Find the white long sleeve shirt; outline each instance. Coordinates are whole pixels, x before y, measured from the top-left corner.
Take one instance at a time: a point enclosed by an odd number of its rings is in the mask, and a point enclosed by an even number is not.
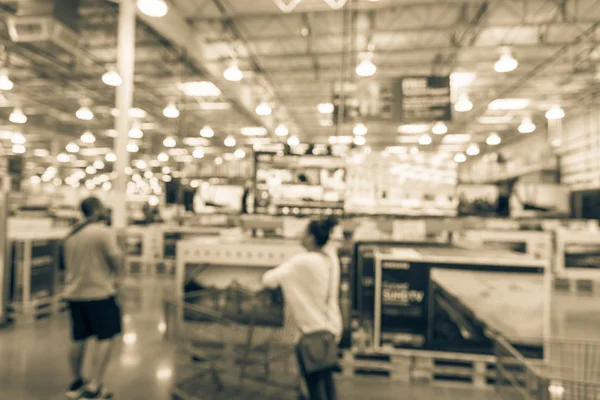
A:
[[[327,330],[335,334],[338,340],[341,338],[343,327],[339,301],[340,266],[337,257],[328,250],[327,255],[319,252],[307,252],[296,255],[282,265],[267,272],[263,277],[263,285],[269,288],[281,287],[284,297],[287,309],[301,333],[306,334],[322,330]],[[329,289],[329,299],[326,305],[328,291]]]

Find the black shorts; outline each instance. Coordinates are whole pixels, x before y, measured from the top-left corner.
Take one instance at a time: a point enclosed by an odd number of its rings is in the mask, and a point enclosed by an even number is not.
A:
[[[72,322],[72,337],[74,341],[81,341],[93,337],[99,340],[108,340],[121,333],[122,329],[120,308],[114,296],[108,299],[87,301],[70,301],[69,304]]]

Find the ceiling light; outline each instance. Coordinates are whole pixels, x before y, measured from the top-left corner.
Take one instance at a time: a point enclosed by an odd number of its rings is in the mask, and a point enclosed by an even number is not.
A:
[[[565,113],[563,109],[559,106],[558,105],[554,105],[546,112],[545,117],[549,120],[559,120],[564,118],[565,117]]]
[[[234,152],[234,156],[239,159],[241,159],[245,158],[246,154],[246,152],[242,149],[238,149]]]
[[[57,155],[57,161],[61,163],[65,163],[69,162],[71,158],[70,157],[68,154],[64,153],[61,153]]]
[[[224,145],[228,147],[235,147],[237,143],[235,138],[232,136],[228,136],[224,141]]]
[[[209,140],[205,138],[193,137],[188,137],[183,139],[183,144],[187,146],[194,147],[205,147],[210,146],[210,142]]]
[[[146,179],[150,179],[154,176],[153,172],[148,170],[144,172],[144,178]]]
[[[105,132],[108,137],[114,138],[118,137],[118,131],[114,129],[110,129]]]
[[[275,132],[276,135],[281,137],[286,136],[289,134],[289,129],[284,124],[280,124],[276,127]]]
[[[87,144],[94,144],[96,140],[95,136],[89,131],[85,131],[81,136],[80,140],[81,140],[82,143]]]
[[[397,141],[400,143],[406,144],[411,143],[417,143],[419,142],[419,138],[420,137],[412,135],[414,136],[401,136],[397,137]]]
[[[525,134],[532,133],[536,130],[536,126],[529,117],[525,117],[522,121],[518,128],[518,132]]]
[[[15,133],[11,135],[11,143],[14,144],[21,144],[21,145],[26,143],[26,139],[24,135],[21,133]]]
[[[205,153],[203,149],[201,148],[195,148],[192,154],[194,158],[198,159],[202,159],[205,155]]]
[[[172,177],[169,175],[163,175],[162,180],[166,183],[168,183],[172,181]]]
[[[143,160],[137,160],[135,164],[136,168],[140,169],[141,170],[145,170],[147,167],[147,163]]]
[[[214,163],[217,165],[221,165],[223,163],[223,159],[221,157],[217,157],[216,159],[215,157]]]
[[[177,144],[175,138],[174,138],[170,136],[166,138],[165,138],[163,142],[163,145],[168,148],[174,148],[176,145]]]
[[[457,163],[462,163],[466,161],[466,157],[465,154],[461,153],[457,153],[454,157],[454,161]]]
[[[243,74],[238,65],[237,60],[233,59],[230,63],[228,67],[224,71],[223,75],[226,80],[234,82],[238,82],[242,80],[243,78]]]
[[[117,161],[117,156],[112,152],[110,152],[106,154],[105,159],[108,163],[109,162],[113,163]]]
[[[214,137],[214,131],[210,126],[206,125],[200,131],[200,135],[205,138],[210,138]]]
[[[71,153],[75,153],[79,152],[80,148],[76,143],[72,142],[71,142],[67,144],[65,148],[67,152]]]
[[[360,123],[359,123],[354,126],[353,131],[354,135],[357,135],[362,136],[367,134],[368,133],[368,129],[364,124]]]
[[[164,17],[168,11],[168,7],[167,3],[163,0],[137,0],[137,6],[140,11],[144,14],[150,17]]]
[[[167,153],[163,152],[162,152],[158,154],[157,159],[159,161],[164,163],[169,161],[169,155]]]
[[[512,123],[513,119],[513,115],[508,115],[506,116],[485,116],[479,117],[477,121],[481,124],[494,125],[501,125],[508,124]]]
[[[500,144],[502,140],[500,136],[496,133],[492,133],[487,137],[486,142],[487,144],[491,146],[495,146]]]
[[[174,119],[179,117],[180,113],[176,105],[172,102],[171,101],[163,110],[163,115],[167,118]]]
[[[358,146],[363,146],[365,143],[366,145],[366,140],[364,136],[355,136],[353,140],[353,143]]]
[[[92,175],[96,174],[97,171],[96,168],[90,165],[91,166],[86,167],[85,171],[87,175]]]
[[[217,87],[212,82],[206,81],[200,81],[198,82],[189,82],[178,84],[177,87],[183,92],[187,95],[193,97],[217,97],[221,95],[221,90]]]
[[[297,146],[300,144],[300,141],[298,137],[296,136],[292,136],[288,138],[287,144],[292,147]]]
[[[162,173],[165,174],[170,174],[171,172],[171,168],[167,166],[166,166],[162,168]]]
[[[94,116],[93,112],[87,107],[80,107],[76,112],[76,117],[81,120],[88,121],[93,120]]]
[[[377,69],[377,68],[370,58],[365,58],[367,59],[362,60],[358,66],[356,68],[356,74],[362,77],[368,77],[372,76],[376,73]]]
[[[334,111],[334,105],[331,103],[320,103],[322,104],[318,104],[317,109],[320,114],[332,114]]]
[[[240,131],[242,135],[247,136],[263,136],[267,135],[268,132],[266,128],[262,127],[242,127]]]
[[[432,133],[436,135],[442,135],[447,133],[448,132],[448,128],[446,124],[444,122],[440,121],[435,124],[432,129]]]
[[[2,71],[1,73],[0,71],[0,90],[7,91],[13,90],[14,84],[10,79],[6,71]]]
[[[426,124],[412,124],[408,125],[402,125],[397,128],[398,133],[407,134],[418,134],[427,132],[430,128],[430,125]]]
[[[17,107],[11,113],[9,117],[9,121],[13,123],[19,124],[23,124],[27,122],[27,116],[23,113],[22,109]]]
[[[419,139],[418,143],[425,146],[430,144],[432,143],[432,139],[430,135],[424,134],[419,137]]]
[[[330,136],[328,140],[329,144],[342,144],[347,145],[352,144],[354,140],[354,136]]]
[[[102,81],[107,85],[109,86],[116,87],[120,86],[122,84],[122,80],[119,74],[114,68],[115,67],[111,67],[108,71],[104,73],[102,77]]]
[[[16,154],[24,154],[26,151],[26,147],[22,144],[14,144],[12,147],[12,152]]]
[[[255,111],[257,115],[262,116],[268,116],[272,113],[272,109],[270,105],[268,103],[264,102],[262,102],[256,107]]]
[[[455,110],[458,112],[467,112],[472,110],[473,106],[472,102],[471,102],[467,93],[463,92],[464,93],[459,94],[458,100],[455,104]]]
[[[134,124],[131,128],[128,133],[129,138],[138,140],[143,138],[144,134],[139,125],[140,124]]]
[[[134,107],[135,108],[131,108],[128,113],[130,117],[131,118],[140,120],[146,118],[147,114],[148,113],[144,110],[140,108]]]
[[[95,160],[93,164],[94,168],[98,169],[96,170],[101,170],[105,168],[105,166],[104,162],[100,160]]]
[[[502,53],[499,59],[494,66],[495,71],[499,73],[507,73],[513,71],[517,68],[519,64],[517,60],[513,56],[510,49],[503,49]]]
[[[497,99],[488,104],[488,109],[494,111],[509,111],[522,110],[526,108],[531,104],[531,100],[527,99]]]
[[[452,87],[457,88],[467,87],[471,85],[474,81],[476,77],[476,74],[471,72],[455,72],[450,75],[450,83]]]
[[[39,185],[41,182],[41,178],[39,176],[35,175],[30,178],[30,182],[34,185]]]
[[[466,150],[466,154],[470,156],[475,156],[479,154],[480,153],[480,149],[478,145],[473,143],[474,144],[469,145],[469,146]]]
[[[134,142],[129,142],[126,147],[127,152],[132,153],[137,153],[139,150],[139,146]]]
[[[443,137],[442,143],[447,144],[460,144],[469,142],[471,139],[471,135],[469,134],[450,134],[452,135],[447,135]]]
[[[34,156],[42,158],[48,157],[49,155],[49,151],[45,149],[35,149],[33,153],[34,153]]]

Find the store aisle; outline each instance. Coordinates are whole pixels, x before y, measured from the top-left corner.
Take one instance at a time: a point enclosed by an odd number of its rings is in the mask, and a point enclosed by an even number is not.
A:
[[[126,315],[124,343],[120,343],[118,356],[114,358],[106,381],[119,400],[168,400],[174,356],[172,347],[161,339],[159,328],[161,320],[161,301],[164,295],[171,293],[170,285],[147,281],[143,286],[127,284],[123,304]],[[16,400],[53,400],[64,399],[63,390],[70,377],[66,360],[69,326],[67,315],[62,314],[52,319],[45,320],[28,327],[11,327],[0,331],[0,398]],[[485,400],[497,398],[493,392],[477,392],[419,387],[409,387],[399,384],[392,384],[372,378],[362,378],[357,380],[339,382],[341,399],[360,399],[364,398],[386,400],[401,397],[406,400],[428,398],[460,399],[465,400],[472,399]]]

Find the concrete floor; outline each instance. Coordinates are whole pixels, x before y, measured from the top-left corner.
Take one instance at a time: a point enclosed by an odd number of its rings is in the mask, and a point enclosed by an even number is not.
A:
[[[125,333],[113,360],[106,381],[107,385],[116,395],[116,399],[131,400],[170,400],[170,389],[174,376],[175,354],[173,346],[163,340],[159,327],[162,317],[162,298],[172,293],[172,286],[154,281],[144,281],[144,285],[132,284],[126,286],[126,295],[123,299]],[[66,357],[69,340],[69,322],[67,313],[63,313],[50,319],[39,321],[29,326],[13,326],[0,330],[0,399],[23,400],[52,400],[64,398],[63,392],[70,379]],[[451,399],[497,399],[495,393],[411,386],[396,384],[374,378],[361,378],[349,380],[338,380],[340,399],[433,399],[438,398]],[[556,311],[553,324],[555,331],[572,337],[600,337],[600,303],[596,297],[578,297],[558,295],[554,299]]]

